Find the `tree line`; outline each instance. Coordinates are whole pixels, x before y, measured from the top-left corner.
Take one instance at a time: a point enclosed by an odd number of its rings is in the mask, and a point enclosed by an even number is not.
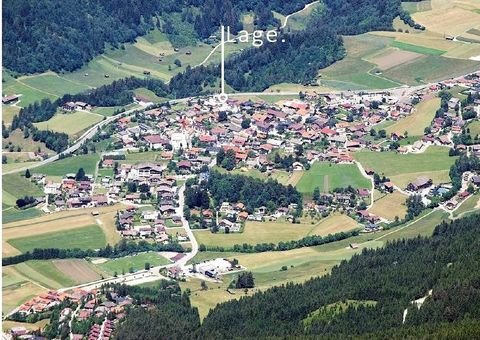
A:
[[[70,249],[52,248],[36,248],[19,255],[8,257],[4,257],[2,260],[2,266],[6,266],[20,263],[31,260],[44,260],[55,259],[78,258],[100,257],[111,258],[117,258],[142,252],[157,251],[163,251],[186,252],[179,243],[174,242],[166,244],[155,243],[155,245],[144,240],[138,242],[122,240],[112,247],[109,243],[103,248],[101,248],[96,250],[90,249],[85,250],[77,248]]]
[[[346,232],[341,232],[327,235],[323,237],[319,235],[312,235],[304,237],[299,240],[282,241],[277,244],[271,243],[260,243],[253,245],[245,243],[241,244],[236,244],[231,248],[227,248],[219,246],[206,246],[203,244],[199,244],[199,251],[203,252],[206,251],[231,252],[248,253],[258,253],[270,251],[285,251],[299,248],[316,246],[342,240],[359,235],[359,231],[357,230]]]

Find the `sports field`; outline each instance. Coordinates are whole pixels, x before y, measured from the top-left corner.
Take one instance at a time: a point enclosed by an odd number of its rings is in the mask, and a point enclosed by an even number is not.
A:
[[[383,197],[374,202],[373,206],[369,210],[369,212],[392,221],[393,221],[397,215],[400,219],[404,217],[406,213],[407,209],[405,204],[407,196],[406,196],[396,191]]]
[[[416,106],[414,112],[405,118],[399,120],[386,128],[387,134],[395,132],[399,133],[403,135],[406,130],[409,137],[414,136],[423,136],[425,128],[430,125],[435,115],[436,110],[440,107],[440,98],[435,97],[423,101]]]
[[[371,188],[371,184],[370,180],[362,176],[356,164],[334,164],[323,162],[315,162],[308,171],[305,171],[296,186],[297,190],[308,195],[311,195],[316,187],[319,187],[320,192],[329,192],[336,188],[351,186],[355,188]]]
[[[59,112],[53,116],[50,120],[38,123],[33,123],[37,128],[41,130],[51,130],[55,132],[63,132],[71,136],[75,136],[102,120],[105,117],[101,115],[93,113],[76,111],[71,113],[61,113]]]
[[[99,226],[95,225],[90,225],[79,228],[62,231],[61,233],[57,232],[46,233],[34,236],[27,236],[19,238],[12,238],[7,241],[8,243],[23,253],[30,251],[36,248],[52,248],[71,249],[76,248],[85,249],[97,249],[106,246],[105,236]]]
[[[95,265],[103,271],[113,276],[115,272],[119,275],[123,272],[128,273],[132,267],[134,271],[143,270],[146,263],[150,263],[151,267],[169,264],[170,262],[169,260],[157,253],[153,252],[149,252],[115,259],[110,259],[102,264]]]
[[[277,221],[279,222],[257,222],[247,221],[243,233],[232,233],[228,234],[220,233],[213,234],[208,230],[194,231],[195,236],[199,244],[203,244],[207,246],[212,246],[233,247],[233,245],[246,243],[254,245],[258,243],[277,243],[283,241],[297,240],[309,235],[317,235],[324,236],[344,231],[349,231],[357,227],[357,223],[352,219],[345,215],[335,215],[313,223],[305,222],[298,224],[293,224],[289,222]]]
[[[78,168],[83,168],[86,174],[94,175],[95,171],[96,165],[100,158],[98,154],[89,154],[83,155],[70,157],[59,160],[46,165],[35,168],[35,172],[44,174],[48,176],[58,176],[62,177],[68,173],[75,173],[80,169]]]
[[[355,159],[361,163],[366,168],[371,168],[381,175],[387,176],[397,185],[403,188],[410,182],[421,176],[426,176],[432,179],[434,183],[445,183],[450,181],[448,174],[450,167],[454,162],[456,157],[448,157],[448,148],[436,146],[431,146],[425,152],[418,154],[400,154],[393,152],[380,152],[362,151],[354,154]]]

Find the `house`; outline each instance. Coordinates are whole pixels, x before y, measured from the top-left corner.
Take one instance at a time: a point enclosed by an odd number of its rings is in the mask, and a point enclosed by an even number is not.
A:
[[[432,180],[426,177],[418,177],[416,180],[408,184],[407,189],[408,190],[413,191],[417,191],[421,189],[426,188],[432,185]]]
[[[387,182],[383,183],[383,186],[385,190],[391,193],[394,191],[394,184],[391,182]]]
[[[154,149],[159,149],[168,144],[169,144],[169,141],[168,140],[163,138],[159,135],[149,135],[144,137],[143,136],[144,141],[149,145],[149,148]]]
[[[7,96],[3,96],[2,99],[2,104],[10,104],[15,102],[19,99],[19,95],[11,95]]]
[[[177,266],[175,266],[169,268],[167,273],[168,277],[172,278],[173,279],[179,279],[184,276],[184,274],[181,268]]]
[[[92,198],[92,203],[96,206],[104,206],[108,205],[108,199],[106,195],[93,195]]]

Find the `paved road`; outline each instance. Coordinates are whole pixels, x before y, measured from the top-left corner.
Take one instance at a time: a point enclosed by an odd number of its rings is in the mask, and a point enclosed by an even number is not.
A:
[[[188,261],[192,259],[197,255],[198,251],[198,243],[191,229],[190,228],[188,220],[184,216],[183,209],[184,211],[184,194],[186,186],[187,185],[183,184],[179,191],[179,206],[176,212],[180,217],[181,215],[182,224],[190,240],[192,248],[190,252],[185,256],[174,264],[178,266],[184,267]]]

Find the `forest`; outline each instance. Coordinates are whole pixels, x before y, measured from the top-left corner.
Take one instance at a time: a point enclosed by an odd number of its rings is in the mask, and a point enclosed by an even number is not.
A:
[[[246,176],[229,174],[222,174],[216,171],[212,171],[209,175],[208,183],[201,183],[201,189],[207,192],[213,200],[215,206],[219,206],[224,202],[234,203],[241,202],[245,205],[247,212],[253,213],[255,209],[264,206],[271,212],[275,211],[278,207],[288,207],[291,203],[296,204],[301,210],[302,202],[302,195],[291,185],[285,186],[279,183],[275,180],[270,180],[264,181]],[[186,197],[186,204],[190,203],[189,197]],[[193,193],[200,195],[198,190]],[[191,200],[198,203],[198,199]],[[187,189],[186,193],[190,193]]]
[[[209,313],[200,326],[196,318],[190,316],[188,325],[183,324],[182,315],[187,312],[182,310],[178,316],[169,314],[168,324],[174,324],[176,318],[183,326],[182,338],[222,339],[257,338],[363,338],[403,338],[420,334],[441,336],[452,335],[456,338],[477,338],[480,330],[480,271],[480,253],[477,246],[480,241],[480,214],[437,225],[432,237],[393,241],[380,249],[365,249],[359,254],[333,268],[331,274],[310,280],[302,284],[291,283],[256,293],[252,296],[221,303]],[[166,328],[157,316],[162,312],[163,306],[157,306],[158,310],[153,312],[137,311],[131,312],[120,326],[121,334],[117,335],[118,339],[154,339],[159,326],[165,338],[178,338],[179,327]],[[419,309],[410,302],[426,295],[429,290],[433,292]],[[325,306],[338,306],[336,312],[325,317]],[[403,321],[404,309],[408,310],[405,321]],[[185,300],[182,306],[189,306]],[[172,308],[168,303],[165,308]],[[308,328],[305,321],[308,317]]]

